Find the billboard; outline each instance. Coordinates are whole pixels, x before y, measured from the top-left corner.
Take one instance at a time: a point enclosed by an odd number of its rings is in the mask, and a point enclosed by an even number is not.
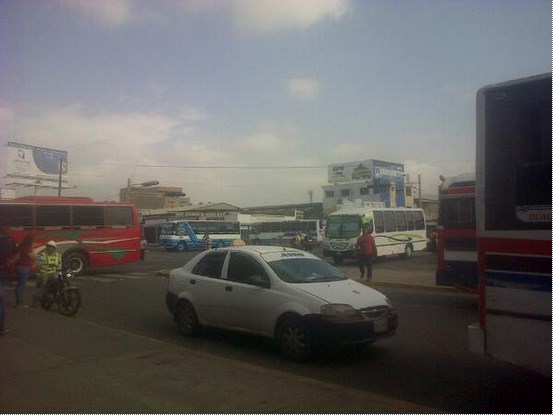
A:
[[[7,172],[6,177],[13,179],[15,183],[22,184],[32,184],[51,185],[57,187],[59,183],[59,175],[61,169],[61,180],[62,186],[66,187],[68,183],[68,152],[64,151],[45,148],[19,143],[11,142],[7,142]]]
[[[329,165],[328,170],[328,183],[335,183],[360,180],[366,180],[371,184],[397,182],[403,182],[404,172],[404,166],[401,164],[377,160],[368,159],[361,161],[344,163]]]
[[[334,183],[345,182],[355,180],[372,180],[371,160],[364,160],[364,161],[344,163],[329,165],[328,170],[328,183]]]

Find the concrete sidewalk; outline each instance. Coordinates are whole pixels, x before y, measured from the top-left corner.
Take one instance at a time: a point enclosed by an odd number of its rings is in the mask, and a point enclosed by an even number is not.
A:
[[[75,413],[79,412],[96,413],[304,413],[426,413],[439,411],[411,403],[257,366],[225,358],[98,325],[78,318],[67,318],[55,312],[30,308],[26,309],[10,309],[7,321],[10,332],[0,337],[0,410],[4,413]]]

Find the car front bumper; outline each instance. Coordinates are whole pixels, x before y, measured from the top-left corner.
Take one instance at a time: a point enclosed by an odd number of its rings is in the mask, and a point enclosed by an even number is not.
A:
[[[370,343],[376,340],[393,336],[398,326],[398,316],[394,311],[384,316],[375,319],[343,322],[333,321],[327,321],[319,316],[312,316],[307,319],[310,328],[314,337],[321,345],[344,346]]]

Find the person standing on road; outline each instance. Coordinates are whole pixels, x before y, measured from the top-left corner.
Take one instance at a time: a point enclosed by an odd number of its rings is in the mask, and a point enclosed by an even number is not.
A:
[[[209,234],[206,232],[203,237],[202,240],[202,245],[204,250],[207,250],[211,248],[211,242]]]
[[[46,252],[39,257],[39,265],[37,275],[37,290],[35,293],[33,300],[33,306],[37,306],[40,302],[48,284],[48,280],[56,275],[56,274],[62,265],[62,255],[57,250],[57,245],[55,241],[52,240],[46,243]]]
[[[15,277],[15,264],[18,258],[17,247],[14,239],[9,235],[10,227],[9,223],[2,218],[0,218],[0,335],[9,331],[5,328],[6,310],[5,291],[4,287],[7,281]]]
[[[32,247],[34,239],[33,235],[26,235],[18,247],[19,257],[15,265],[15,269],[17,277],[17,283],[15,291],[15,308],[22,306],[27,307],[29,306],[23,305],[23,297],[27,281],[34,268],[36,261],[36,256],[33,251]]]
[[[145,238],[143,238],[141,239],[140,250],[140,258],[142,262],[144,261],[145,257],[145,252],[147,244],[147,242]]]
[[[360,273],[360,277],[362,280],[365,276],[365,268],[366,270],[366,275],[369,282],[372,278],[372,262],[373,256],[376,252],[375,238],[371,235],[372,231],[368,226],[364,226],[362,230],[362,234],[357,240],[356,246],[358,253],[358,261]]]

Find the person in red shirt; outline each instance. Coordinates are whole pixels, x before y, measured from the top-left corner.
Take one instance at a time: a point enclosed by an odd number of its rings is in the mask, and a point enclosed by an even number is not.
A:
[[[19,307],[22,306],[26,308],[29,307],[23,304],[24,292],[28,278],[34,270],[35,264],[37,258],[32,248],[34,239],[33,235],[26,235],[18,247],[19,253],[19,258],[15,265],[15,267],[17,278],[17,283],[15,291],[15,307]]]
[[[366,275],[368,280],[371,280],[372,276],[372,260],[373,256],[376,252],[376,247],[374,237],[371,235],[372,231],[369,227],[365,226],[362,229],[362,235],[358,237],[356,245],[358,254],[358,261],[360,272],[360,277],[362,280],[365,276],[365,268],[366,270]]]

